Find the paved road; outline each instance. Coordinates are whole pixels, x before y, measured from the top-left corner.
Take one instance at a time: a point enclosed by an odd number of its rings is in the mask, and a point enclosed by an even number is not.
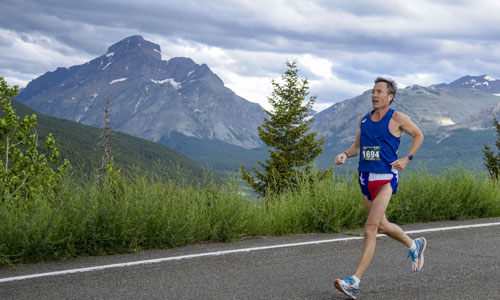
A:
[[[363,240],[342,241],[249,251],[197,257],[124,267],[119,267],[87,272],[0,282],[0,299],[317,299],[347,299],[331,285],[335,278],[353,272]],[[375,257],[361,284],[361,293],[358,299],[500,299],[500,225],[411,234],[414,238],[424,234],[428,241],[423,272],[412,273],[406,251],[403,246],[385,236],[378,239]],[[0,280],[17,276],[128,262],[230,250],[352,237],[344,234],[310,234],[290,237],[259,238],[223,244],[202,244],[160,251],[146,251],[136,254],[85,258],[64,262],[30,265],[8,269],[0,269]],[[445,222],[404,226],[405,231],[473,224],[500,222],[500,218],[455,222]]]

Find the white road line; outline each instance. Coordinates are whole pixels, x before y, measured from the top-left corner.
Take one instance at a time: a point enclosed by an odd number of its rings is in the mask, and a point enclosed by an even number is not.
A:
[[[4,278],[0,278],[0,283],[21,280],[52,276],[71,274],[76,273],[89,272],[114,268],[118,268],[129,267],[139,265],[160,263],[164,262],[188,259],[210,256],[215,256],[245,252],[257,251],[280,248],[292,247],[309,245],[329,243],[353,240],[359,240],[364,238],[362,237],[349,237],[345,238],[341,238],[305,242],[266,246],[229,250],[194,254],[146,260],[132,262],[112,264],[92,267],[66,270],[20,276]],[[463,229],[483,227],[496,226],[500,225],[500,221],[493,223],[486,223],[456,226],[405,231],[408,234],[454,230]],[[383,234],[379,234],[376,236],[386,236]]]

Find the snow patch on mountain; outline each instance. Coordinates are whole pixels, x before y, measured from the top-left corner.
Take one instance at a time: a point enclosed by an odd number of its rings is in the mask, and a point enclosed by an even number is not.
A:
[[[462,85],[467,86],[472,86],[474,88],[480,86],[489,86],[489,83],[485,81],[486,82],[479,82],[475,79],[471,79],[470,81],[465,81],[467,82],[462,83]]]
[[[120,79],[116,79],[110,82],[109,84],[111,85],[115,83],[120,82],[127,80],[127,78],[118,78]]]
[[[172,78],[166,78],[168,79],[160,80],[155,80],[151,79],[151,81],[157,84],[161,84],[168,83],[172,85],[176,90],[182,88],[182,87],[181,83],[177,82]]]
[[[92,98],[89,104],[85,106],[85,110],[84,108],[85,113],[87,112],[89,108],[92,104],[98,95],[99,94],[95,93],[91,95],[92,97]]]
[[[450,118],[441,118],[437,120],[439,124],[443,125],[441,126],[455,125],[455,122]]]
[[[105,70],[108,66],[112,64],[112,61],[108,62],[101,70]]]
[[[140,105],[143,99],[144,98],[140,98],[136,105],[135,104],[135,108],[133,114],[137,113],[138,106]]]

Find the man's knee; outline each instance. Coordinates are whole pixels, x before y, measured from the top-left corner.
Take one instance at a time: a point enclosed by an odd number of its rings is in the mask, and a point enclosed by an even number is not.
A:
[[[366,222],[365,224],[365,228],[364,233],[365,237],[369,238],[370,237],[376,237],[377,231],[378,233],[379,226],[380,225],[369,222]]]

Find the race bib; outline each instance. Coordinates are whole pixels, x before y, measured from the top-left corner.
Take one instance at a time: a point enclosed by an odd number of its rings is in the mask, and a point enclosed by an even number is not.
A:
[[[379,161],[381,160],[380,151],[380,146],[364,146],[361,152],[362,158],[363,160],[370,161]]]

